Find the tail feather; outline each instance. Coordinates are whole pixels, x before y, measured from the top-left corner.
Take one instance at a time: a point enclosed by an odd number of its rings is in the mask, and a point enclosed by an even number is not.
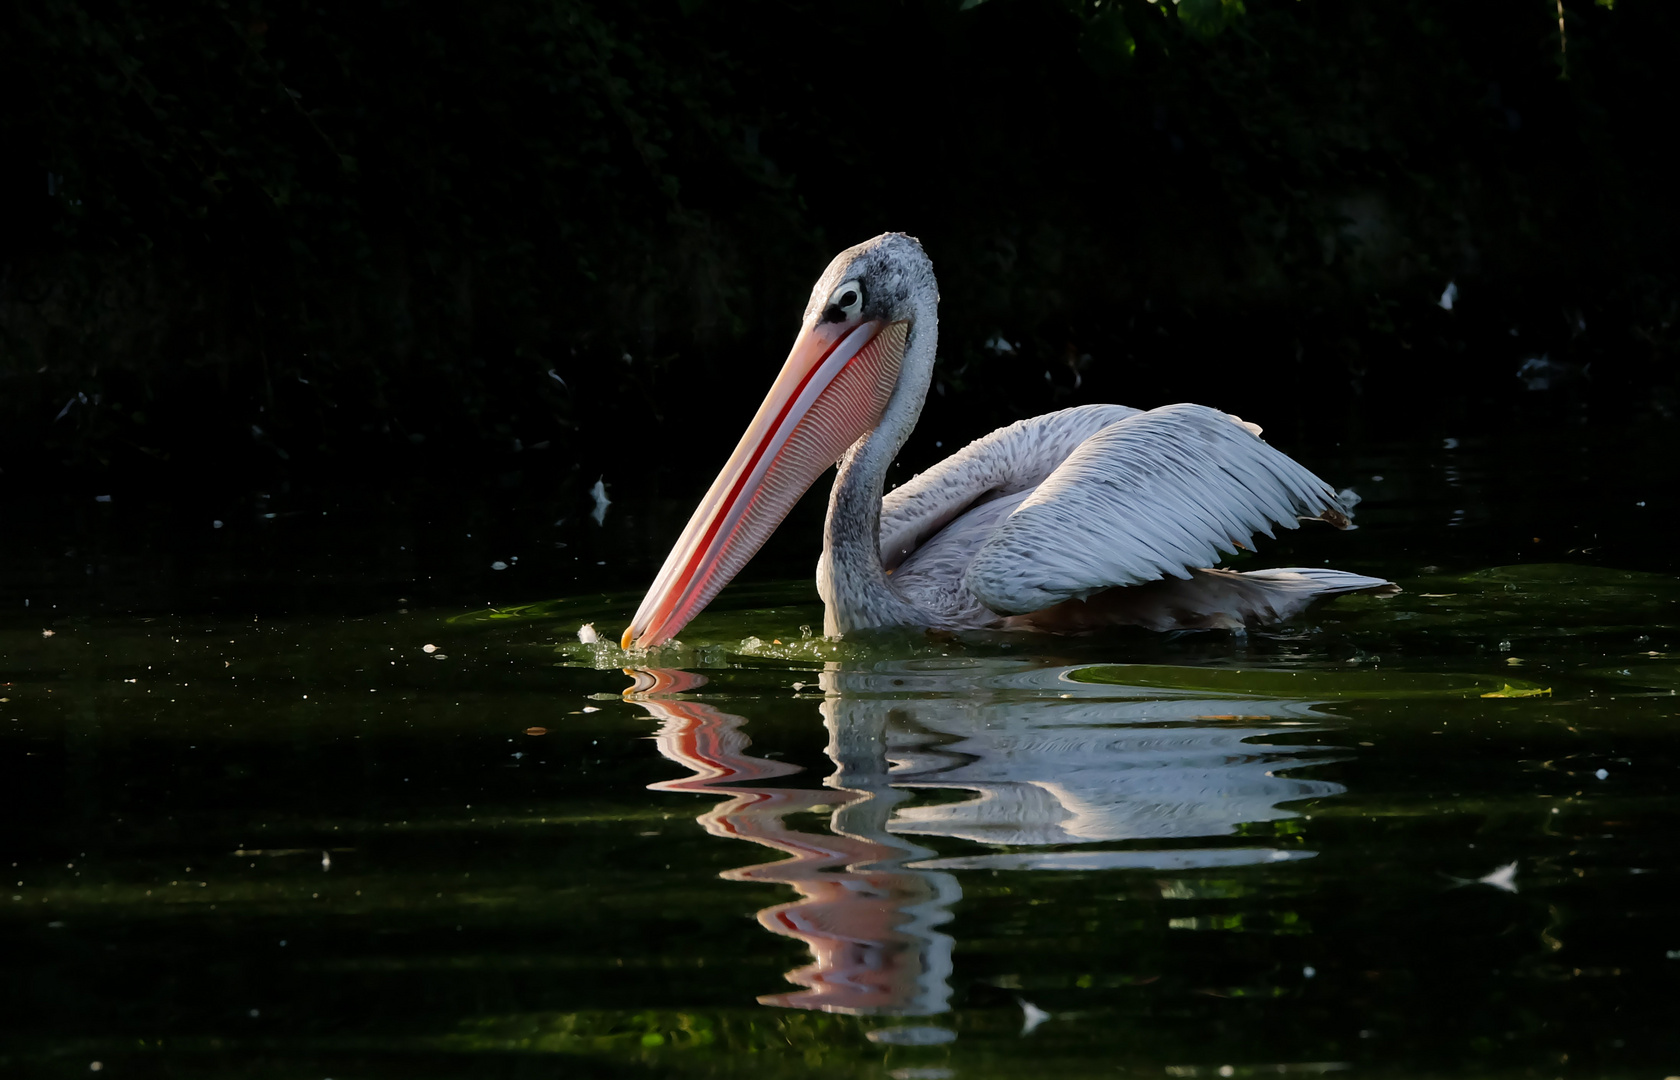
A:
[[[1289,567],[1245,572],[1238,575],[1249,580],[1274,582],[1280,587],[1295,590],[1310,590],[1315,598],[1354,593],[1371,592],[1381,595],[1392,595],[1401,591],[1399,586],[1384,579],[1325,568],[1301,567]],[[1222,571],[1203,571],[1210,574],[1227,573]]]
[[[1400,587],[1384,579],[1324,568],[1290,567],[1246,572],[1211,569],[1194,570],[1188,579],[1169,578],[1142,585],[1115,588],[1006,620],[1006,626],[1061,632],[1080,632],[1116,625],[1137,625],[1156,630],[1231,629],[1263,626],[1287,620],[1322,598],[1359,592],[1387,596],[1400,592]]]

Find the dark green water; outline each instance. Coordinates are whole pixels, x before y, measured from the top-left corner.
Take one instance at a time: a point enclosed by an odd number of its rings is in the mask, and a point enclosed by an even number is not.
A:
[[[1272,563],[1317,561],[1396,577],[1404,595],[1340,600],[1271,633],[1051,638],[890,634],[831,643],[801,635],[821,620],[805,570],[815,551],[808,509],[760,570],[659,656],[634,658],[576,639],[586,621],[616,638],[686,500],[641,501],[621,487],[601,527],[565,506],[480,492],[369,507],[335,495],[263,493],[212,534],[193,510],[47,504],[11,509],[0,623],[0,786],[7,885],[0,897],[0,1065],[13,1075],[265,1076],[1254,1076],[1281,1073],[1657,1077],[1680,1072],[1674,988],[1680,975],[1679,806],[1680,580],[1657,523],[1675,488],[1661,433],[1647,441],[1394,446],[1313,465],[1367,495],[1357,533],[1301,533],[1260,553]]]

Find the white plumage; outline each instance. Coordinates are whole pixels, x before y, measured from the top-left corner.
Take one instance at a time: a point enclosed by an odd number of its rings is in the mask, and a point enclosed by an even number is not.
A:
[[[624,637],[624,644],[655,645],[670,638],[715,595],[828,463],[777,461],[781,444],[845,446],[829,507],[817,577],[830,635],[883,626],[1075,631],[1122,623],[1161,629],[1244,627],[1287,619],[1321,597],[1356,591],[1399,591],[1381,579],[1316,567],[1238,573],[1214,569],[1220,558],[1310,518],[1347,528],[1350,507],[1331,486],[1260,438],[1260,428],[1208,406],[1176,404],[1144,412],[1118,405],[1087,405],[1017,422],[977,440],[883,497],[884,476],[914,427],[931,381],[938,332],[937,291],[930,262],[914,238],[888,233],[839,254],[814,288],[801,335],[757,417],[680,540]],[[754,476],[776,476],[776,488],[761,498]],[[838,429],[841,414],[863,426]]]
[[[1026,420],[980,440],[883,499],[883,558],[897,557],[900,588],[924,592],[958,583],[985,609],[1000,615],[1025,615],[1121,586],[1142,585],[1169,577],[1196,582],[1200,569],[1253,544],[1255,532],[1272,538],[1274,524],[1294,529],[1300,517],[1323,518],[1345,526],[1348,518],[1333,488],[1260,439],[1252,426],[1212,408],[1185,404],[1142,412],[1115,406],[1090,406]],[[1293,592],[1382,586],[1382,580],[1301,569],[1288,579],[1273,571],[1251,581],[1288,584]],[[967,509],[950,504],[978,487]],[[929,492],[955,493],[941,503]],[[1174,596],[1193,596],[1195,589],[1179,589]]]

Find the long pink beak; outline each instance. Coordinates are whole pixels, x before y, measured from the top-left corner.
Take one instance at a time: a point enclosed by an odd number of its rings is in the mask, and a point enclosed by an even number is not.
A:
[[[623,648],[651,648],[672,639],[742,569],[813,483],[852,444],[878,424],[898,380],[909,324],[868,320],[850,326],[812,321],[802,330],[772,388],[728,462],[692,516],[622,638]]]

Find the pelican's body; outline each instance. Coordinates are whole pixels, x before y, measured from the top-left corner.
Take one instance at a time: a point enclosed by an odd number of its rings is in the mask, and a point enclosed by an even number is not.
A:
[[[882,498],[885,474],[914,427],[930,384],[937,339],[937,291],[931,265],[915,239],[888,233],[837,255],[813,291],[800,336],[756,418],[685,529],[623,638],[624,646],[652,647],[670,639],[735,575],[818,476],[838,459],[817,576],[828,635],[886,626],[1075,630],[1122,623],[1161,629],[1247,626],[1286,619],[1323,595],[1395,588],[1381,579],[1312,567],[1237,573],[1206,568],[1277,524],[1292,528],[1302,516],[1347,526],[1348,512],[1330,486],[1259,438],[1259,429],[1212,408],[1180,404],[1144,412],[1120,406],[1088,405],[1025,420],[983,437]]]

